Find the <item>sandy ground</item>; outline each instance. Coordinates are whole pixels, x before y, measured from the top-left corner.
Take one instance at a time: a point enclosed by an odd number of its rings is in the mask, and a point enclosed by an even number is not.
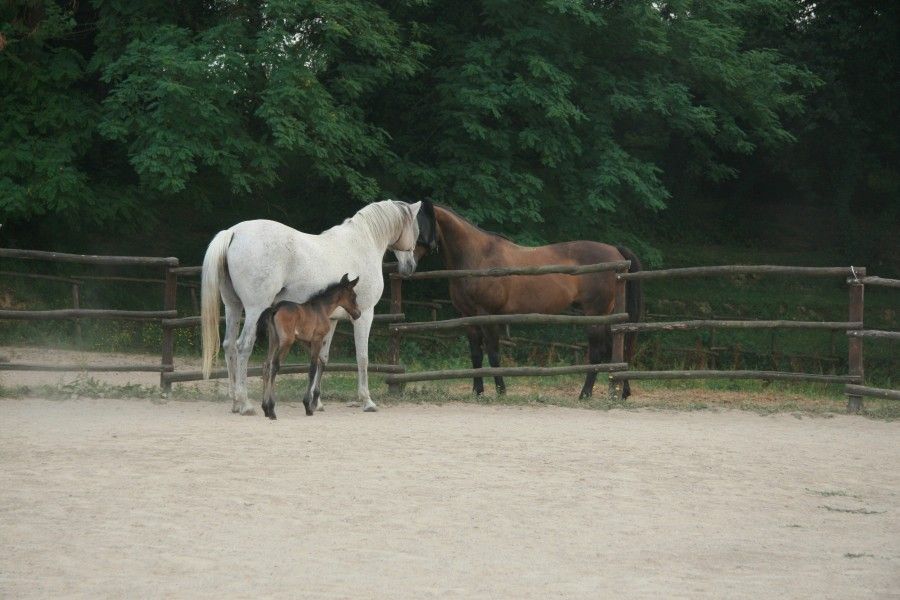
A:
[[[763,417],[748,412],[598,411],[544,407],[385,405],[374,415],[336,404],[312,418],[304,417],[302,406],[279,404],[279,421],[232,415],[226,403],[200,401],[0,399],[0,598],[84,597],[487,598],[897,598],[900,593],[900,424],[854,417],[802,418],[786,415]]]

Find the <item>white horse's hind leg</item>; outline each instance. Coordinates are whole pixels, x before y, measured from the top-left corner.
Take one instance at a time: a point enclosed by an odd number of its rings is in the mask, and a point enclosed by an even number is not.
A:
[[[362,312],[361,316],[353,322],[355,347],[358,370],[358,399],[362,403],[364,412],[373,412],[377,411],[377,406],[372,400],[369,393],[367,372],[368,364],[368,342],[369,334],[374,315],[374,308],[370,308]]]
[[[239,406],[236,401],[235,388],[237,349],[236,343],[239,330],[239,322],[241,311],[240,304],[234,305],[227,301],[225,303],[225,318],[226,322],[225,331],[225,336],[223,342],[223,348],[228,377],[228,396],[233,402],[233,412],[238,412]]]
[[[332,319],[329,331],[323,339],[323,344],[319,355],[321,370],[314,391],[314,397],[316,404],[315,409],[319,411],[325,410],[321,398],[321,382],[324,375],[324,370],[328,363],[330,348],[338,321]]]
[[[250,307],[245,309],[245,315],[243,327],[241,334],[237,341],[237,349],[235,385],[235,405],[241,415],[251,415],[255,413],[254,406],[249,402],[247,386],[247,372],[250,355],[255,343],[257,322],[265,307]]]

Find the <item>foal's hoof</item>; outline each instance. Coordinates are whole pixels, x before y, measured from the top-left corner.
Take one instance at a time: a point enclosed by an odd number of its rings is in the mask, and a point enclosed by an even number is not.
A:
[[[277,418],[274,412],[273,412],[267,417],[271,420],[276,420]]]

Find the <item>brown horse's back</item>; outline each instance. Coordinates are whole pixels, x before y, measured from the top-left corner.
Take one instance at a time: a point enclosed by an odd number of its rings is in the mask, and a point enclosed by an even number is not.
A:
[[[574,276],[557,274],[530,276],[517,276],[473,278],[451,280],[450,288],[451,300],[462,314],[559,313],[578,305],[589,314],[605,314],[611,312],[614,301],[615,275],[611,271]],[[593,241],[575,241],[536,247],[523,247],[498,237],[489,241],[478,253],[479,259],[469,268],[512,267],[524,267],[554,265],[569,265],[574,266],[623,260],[621,253],[613,246]]]

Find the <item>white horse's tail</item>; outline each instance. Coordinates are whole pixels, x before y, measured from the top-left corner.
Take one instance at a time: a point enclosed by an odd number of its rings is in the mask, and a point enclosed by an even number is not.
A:
[[[226,252],[234,233],[230,229],[221,231],[215,236],[207,249],[204,259],[202,269],[201,298],[202,365],[203,379],[209,379],[213,363],[217,357],[220,343],[219,330],[220,295],[219,286],[222,279],[225,275],[225,262]]]

